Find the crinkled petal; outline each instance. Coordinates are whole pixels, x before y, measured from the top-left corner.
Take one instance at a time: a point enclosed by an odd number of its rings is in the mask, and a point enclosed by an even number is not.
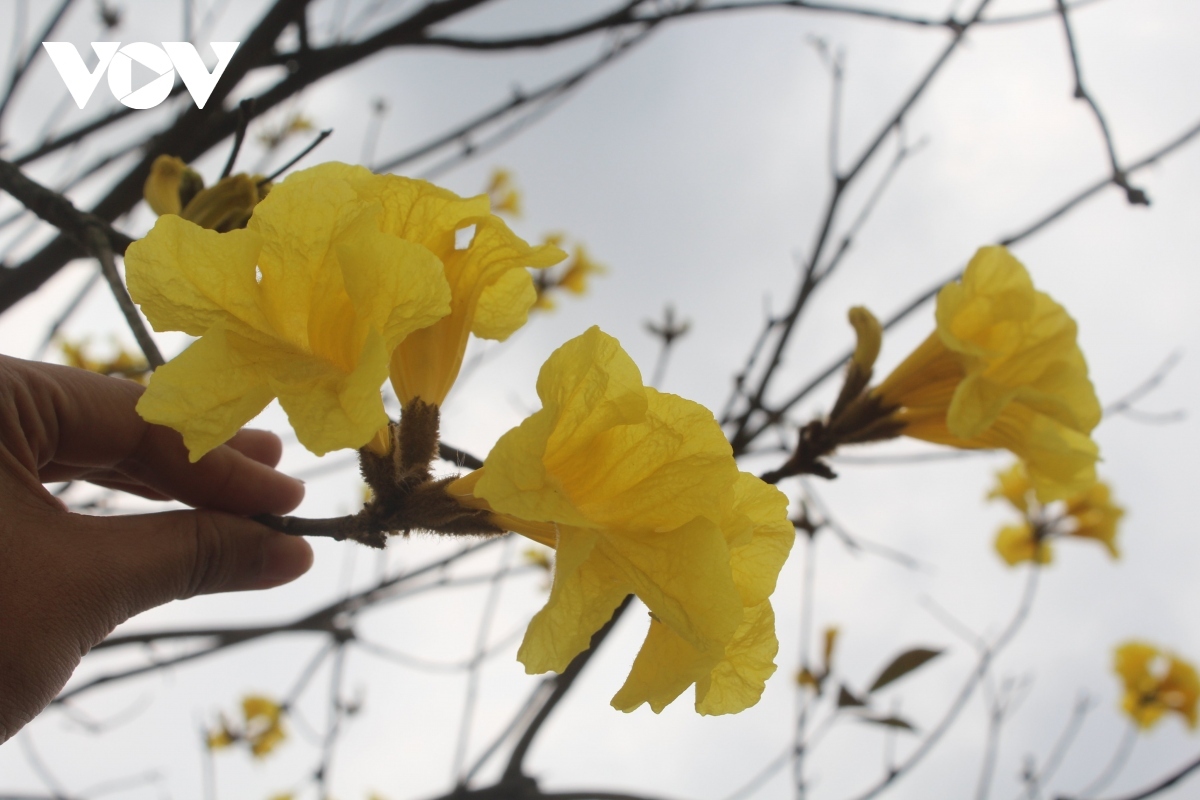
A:
[[[537,299],[537,293],[531,275],[525,269],[511,269],[481,292],[471,331],[477,337],[502,341],[526,323],[529,312]]]
[[[380,231],[378,225],[381,208],[372,206],[363,212],[337,244],[337,252],[346,291],[358,315],[381,332],[389,353],[410,333],[433,323],[448,313],[450,308],[450,293],[440,261],[425,247]]]
[[[279,337],[301,348],[309,347],[310,323],[314,317],[349,302],[331,251],[342,233],[355,222],[371,201],[360,199],[349,181],[363,168],[335,163],[328,163],[292,174],[268,194],[257,206],[247,228],[262,235],[263,245],[259,258],[263,308]]]
[[[263,242],[256,232],[240,229],[222,234],[202,228],[175,215],[160,216],[148,236],[130,245],[125,256],[126,276],[131,295],[156,331],[178,330],[199,337],[216,324],[232,328],[243,327],[249,330],[270,334],[271,326],[259,306],[255,267]]]
[[[645,392],[648,406],[644,424],[616,426],[595,436],[586,447],[563,448],[546,460],[576,504],[589,517],[605,525],[670,530],[701,514],[719,520],[722,498],[739,476],[729,443],[709,410],[696,403],[647,388]]]
[[[654,713],[659,713],[689,687],[706,678],[721,657],[720,651],[702,651],[692,646],[666,625],[652,618],[647,635],[624,684],[612,700],[613,707],[624,712],[631,712],[644,703],[649,704]]]
[[[554,427],[555,419],[544,410],[536,413],[500,438],[488,456],[473,489],[474,496],[485,500],[494,511],[535,522],[553,522],[585,528],[595,527],[595,523],[578,511],[558,480],[547,472],[543,459],[546,441]]]
[[[634,531],[607,531],[596,545],[597,550],[605,555],[624,578],[625,582],[650,609],[655,616],[693,646],[703,650],[723,648],[741,620],[741,601],[731,575],[728,549],[720,528],[708,519],[700,517],[675,530],[664,532]]]
[[[147,389],[137,404],[137,412],[149,422],[170,427],[181,432],[192,462],[229,440],[242,426],[262,411],[274,396],[264,373],[264,361],[271,360],[271,354],[263,344],[217,326],[175,358],[155,371]]]
[[[745,608],[758,606],[774,593],[778,576],[795,542],[795,528],[787,516],[788,500],[785,494],[751,474],[742,472],[734,486],[732,510],[722,524],[727,540],[730,544],[730,561],[733,579]]]
[[[360,448],[388,423],[379,389],[387,375],[387,352],[380,334],[372,330],[367,335],[356,367],[351,373],[345,373],[317,359],[297,359],[284,356],[270,366],[270,387],[279,399],[300,442],[316,455],[343,448]]]
[[[517,655],[529,675],[549,671],[562,672],[576,655],[589,647],[591,636],[611,618],[615,609],[630,592],[604,554],[594,552],[598,537],[594,532],[561,526],[557,546],[552,587],[546,606],[533,617]]]
[[[708,677],[698,682],[696,688],[696,709],[700,714],[711,715],[737,713],[757,703],[765,689],[765,683],[776,670],[774,659],[778,652],[778,641],[775,634],[775,618],[771,604],[765,601],[759,605],[746,609],[743,620],[726,649],[724,657],[714,668]]]

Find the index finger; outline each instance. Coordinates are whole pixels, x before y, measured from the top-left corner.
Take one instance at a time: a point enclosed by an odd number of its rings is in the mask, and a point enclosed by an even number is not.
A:
[[[51,464],[79,468],[112,468],[166,495],[190,505],[241,514],[284,513],[298,505],[304,494],[303,484],[227,446],[218,447],[194,463],[190,462],[181,436],[173,430],[146,422],[134,410],[144,388],[134,382],[73,368],[4,358],[0,365],[13,378],[4,383],[11,385],[32,466],[38,471]]]

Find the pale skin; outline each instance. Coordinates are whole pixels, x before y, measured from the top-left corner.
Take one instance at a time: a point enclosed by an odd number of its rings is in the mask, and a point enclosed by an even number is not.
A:
[[[129,617],[164,603],[201,594],[272,588],[296,579],[312,566],[312,550],[303,539],[276,533],[245,516],[294,510],[304,495],[302,483],[273,469],[281,455],[281,440],[266,431],[242,430],[228,443],[191,464],[178,433],[143,421],[133,410],[143,388],[134,382],[79,370],[0,356],[0,744],[12,736],[50,703],[87,652]],[[196,509],[150,514],[100,517],[71,513],[42,484],[79,479],[156,500],[177,500]]]

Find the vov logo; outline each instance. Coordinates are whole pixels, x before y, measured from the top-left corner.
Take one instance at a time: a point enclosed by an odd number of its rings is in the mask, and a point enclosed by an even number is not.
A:
[[[90,73],[75,46],[68,42],[42,42],[43,46],[79,108],[83,110],[107,68],[109,87],[116,99],[126,106],[135,109],[147,109],[155,107],[168,97],[174,83],[174,75],[176,70],[198,108],[203,108],[241,42],[213,42],[209,45],[219,60],[210,74],[191,42],[163,42],[161,48],[148,42],[132,42],[122,47],[120,42],[92,42],[91,46],[98,58],[97,66]],[[132,87],[132,68],[135,61],[160,76],[134,91]]]

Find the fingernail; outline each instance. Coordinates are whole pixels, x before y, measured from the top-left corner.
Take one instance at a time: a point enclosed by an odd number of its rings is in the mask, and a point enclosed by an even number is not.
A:
[[[264,538],[262,570],[254,588],[261,589],[269,588],[293,581],[308,571],[313,562],[313,552],[307,541],[300,537],[279,533],[274,533]]]

